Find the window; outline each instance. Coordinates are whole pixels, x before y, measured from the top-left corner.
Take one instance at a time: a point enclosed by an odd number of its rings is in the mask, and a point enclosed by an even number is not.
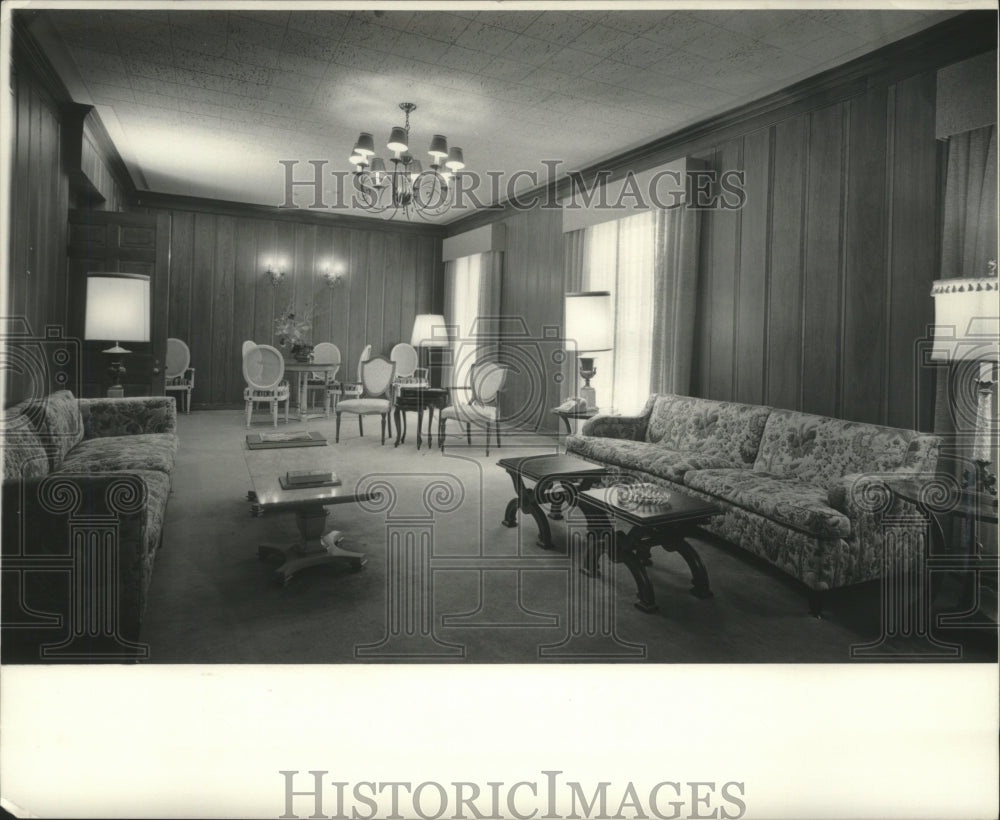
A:
[[[475,347],[471,340],[480,314],[482,276],[481,275],[483,255],[478,254],[459,258],[448,264],[446,318],[448,323],[455,326],[451,347],[452,366],[447,374],[445,383],[455,386],[468,385],[469,370],[475,359]]]
[[[657,221],[655,212],[649,212],[587,228],[584,274],[585,290],[606,290],[612,294],[614,333],[614,350],[594,355],[598,374],[592,381],[600,408],[613,409],[626,414],[640,411],[650,393],[650,388],[654,326],[654,281]]]

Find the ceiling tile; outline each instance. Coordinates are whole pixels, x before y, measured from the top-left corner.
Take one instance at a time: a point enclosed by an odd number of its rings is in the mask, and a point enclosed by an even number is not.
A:
[[[572,47],[603,56],[609,56],[635,38],[631,35],[600,24],[594,24],[582,32],[572,42]]]
[[[471,73],[478,73],[494,59],[490,54],[466,48],[456,45],[452,45],[440,60],[440,64],[450,68],[467,71]]]
[[[490,77],[502,80],[517,81],[523,78],[532,72],[536,68],[529,64],[509,59],[505,57],[495,57],[483,70],[483,74]]]
[[[475,19],[477,23],[496,26],[520,33],[525,31],[541,14],[541,12],[528,11],[524,12],[516,11],[501,11],[491,12],[481,11]]]
[[[660,59],[670,50],[665,45],[643,37],[638,37],[618,48],[609,55],[611,59],[637,67],[647,67]]]
[[[559,45],[521,34],[517,38],[508,51],[509,58],[538,66],[545,63],[557,52],[561,49]]]
[[[602,59],[600,56],[572,48],[564,48],[557,52],[544,64],[545,68],[570,74],[581,74],[601,63]]]
[[[287,30],[292,31],[301,31],[311,33],[316,35],[339,39],[351,19],[350,13],[345,13],[329,11],[303,11],[295,11],[290,14],[286,12]],[[271,23],[265,18],[264,22]],[[280,24],[275,20],[274,25]]]
[[[416,12],[406,29],[406,33],[414,37],[424,36],[431,39],[453,44],[470,23],[469,19],[442,12]]]
[[[474,20],[456,39],[456,44],[468,48],[485,52],[494,55],[505,54],[517,37],[515,32],[493,26],[484,25]]]
[[[593,22],[598,22],[604,25],[629,34],[633,36],[641,36],[662,19],[664,13],[653,11],[611,11],[601,15]]]
[[[718,28],[696,13],[688,11],[677,11],[671,13],[658,24],[652,27],[642,36],[675,48],[681,48],[691,41],[699,37],[713,33]]]
[[[556,12],[539,15],[523,32],[533,37],[562,45],[568,45],[594,25],[594,21],[590,21],[568,13]]]

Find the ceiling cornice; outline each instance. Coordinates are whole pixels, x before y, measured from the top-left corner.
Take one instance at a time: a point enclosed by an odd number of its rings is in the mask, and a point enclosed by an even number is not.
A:
[[[620,179],[630,171],[637,173],[707,149],[734,136],[771,125],[787,118],[855,97],[871,89],[886,86],[918,73],[939,68],[997,48],[997,11],[968,11],[844,64],[813,76],[752,102],[699,122],[663,137],[596,162],[578,171],[589,185],[599,171],[611,172],[610,180]],[[484,209],[445,224],[446,236],[452,236],[507,217],[516,212],[508,202],[489,209]],[[565,177],[519,194],[519,200],[553,201],[570,193],[570,179]]]
[[[385,233],[415,234],[443,238],[445,229],[443,225],[393,221],[361,217],[345,214],[321,212],[304,208],[288,208],[199,197],[142,191],[136,191],[129,204],[136,207],[201,212],[236,217],[265,219]]]

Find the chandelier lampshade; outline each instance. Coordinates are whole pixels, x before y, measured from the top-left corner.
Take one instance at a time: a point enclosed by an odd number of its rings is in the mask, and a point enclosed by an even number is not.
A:
[[[448,149],[446,137],[437,133],[433,138],[428,152],[438,164],[440,160],[448,155]]]
[[[406,130],[401,127],[394,127],[391,131],[387,146],[392,151],[396,153],[401,153],[408,150]]]
[[[446,167],[454,171],[462,170],[465,166],[462,148],[458,147],[452,147],[445,163]]]
[[[375,154],[373,135],[367,132],[362,132],[359,137],[354,149],[354,153],[364,156],[371,156]]]

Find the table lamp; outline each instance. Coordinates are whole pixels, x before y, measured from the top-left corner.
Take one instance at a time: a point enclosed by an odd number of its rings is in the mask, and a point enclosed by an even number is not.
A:
[[[565,337],[567,341],[575,341],[579,360],[580,375],[585,381],[584,387],[580,388],[580,398],[586,402],[588,408],[596,408],[596,392],[589,382],[597,373],[593,357],[578,354],[608,351],[612,349],[612,304],[610,291],[592,291],[590,292],[568,293],[565,297]]]
[[[450,336],[448,327],[442,314],[419,314],[415,316],[410,344],[418,350],[421,360],[421,366],[428,369],[430,387],[440,388],[440,368],[436,363],[434,367],[424,358],[430,356],[430,349],[436,349],[447,348],[450,343]]]
[[[991,451],[993,424],[992,391],[996,383],[995,370],[1000,351],[1000,304],[998,300],[998,280],[995,276],[984,278],[956,278],[934,281],[931,292],[935,302],[935,319],[931,359],[937,361],[979,363],[974,369],[977,398],[976,416],[972,458],[975,466],[975,476],[967,470],[964,487],[972,486],[977,491],[996,495],[996,476],[991,467]]]
[[[85,323],[84,336],[87,341],[114,341],[114,346],[101,351],[113,357],[108,371],[113,383],[106,394],[110,397],[121,397],[125,394],[120,380],[126,371],[120,356],[132,352],[121,346],[120,342],[150,342],[150,279],[149,275],[109,272],[89,272],[87,278]]]

